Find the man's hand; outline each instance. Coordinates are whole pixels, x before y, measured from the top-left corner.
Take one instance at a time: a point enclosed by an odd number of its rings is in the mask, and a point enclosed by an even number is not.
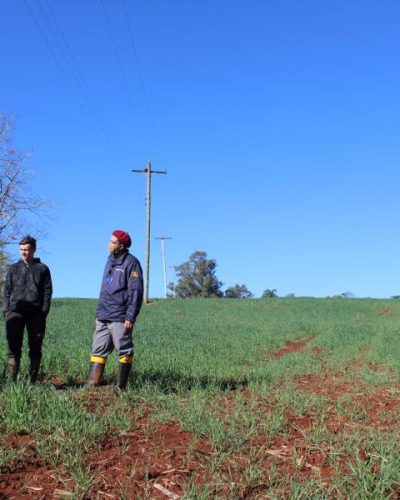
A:
[[[131,332],[133,328],[133,322],[128,320],[127,319],[124,323],[125,330],[129,332]]]

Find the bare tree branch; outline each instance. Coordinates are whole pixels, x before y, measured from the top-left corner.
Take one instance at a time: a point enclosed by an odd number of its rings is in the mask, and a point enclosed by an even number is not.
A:
[[[41,197],[31,190],[31,183],[33,179],[33,171],[27,168],[27,163],[30,158],[30,154],[20,151],[12,146],[11,134],[13,129],[13,120],[5,114],[0,112],[0,253],[3,246],[15,242],[26,233],[31,233],[33,221],[41,222],[40,229],[35,230],[43,234],[44,228],[43,219],[50,219],[50,213],[55,204],[51,200]]]

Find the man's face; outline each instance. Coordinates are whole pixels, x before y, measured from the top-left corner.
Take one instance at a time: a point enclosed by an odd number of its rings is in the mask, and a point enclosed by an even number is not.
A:
[[[111,235],[111,237],[108,245],[108,249],[110,254],[119,255],[117,254],[121,253],[124,248],[124,247],[114,235]]]
[[[30,244],[24,244],[19,246],[20,256],[23,261],[28,263],[33,259],[34,253],[35,253]]]

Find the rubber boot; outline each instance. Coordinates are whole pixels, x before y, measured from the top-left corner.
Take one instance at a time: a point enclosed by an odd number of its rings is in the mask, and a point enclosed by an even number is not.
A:
[[[99,386],[104,372],[106,362],[106,358],[104,358],[97,356],[92,356],[90,366],[88,380],[86,386],[90,388],[90,387],[94,387]]]
[[[20,364],[20,360],[14,357],[10,357],[8,362],[9,370],[9,377],[14,383],[17,379],[17,377],[19,372]]]
[[[132,359],[134,358],[130,357],[126,356],[127,357],[120,358],[119,361],[119,370],[117,386],[117,390],[125,390],[128,380],[132,365]]]
[[[38,378],[41,359],[31,359],[30,362],[30,367],[29,371],[30,377],[30,381],[32,384],[36,383],[36,382]]]

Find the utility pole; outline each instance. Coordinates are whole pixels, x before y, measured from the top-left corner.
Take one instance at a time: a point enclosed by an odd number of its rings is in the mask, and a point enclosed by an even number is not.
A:
[[[175,290],[176,274],[176,266],[169,266],[169,268],[173,269],[174,274],[173,283],[173,298],[175,298]]]
[[[168,239],[173,239],[170,237],[160,236],[162,237],[158,237],[154,238],[157,239],[161,240],[162,244],[163,267],[164,277],[164,286],[165,298],[167,298],[167,278],[166,267],[165,248],[165,240]]]
[[[147,206],[146,215],[146,247],[145,270],[144,297],[144,302],[146,305],[149,301],[149,274],[150,252],[150,231],[151,209],[151,174],[167,174],[166,170],[162,171],[156,171],[151,169],[151,163],[149,160],[148,164],[147,169],[141,170],[132,169],[132,172],[139,173],[147,173],[147,189],[146,208]]]

